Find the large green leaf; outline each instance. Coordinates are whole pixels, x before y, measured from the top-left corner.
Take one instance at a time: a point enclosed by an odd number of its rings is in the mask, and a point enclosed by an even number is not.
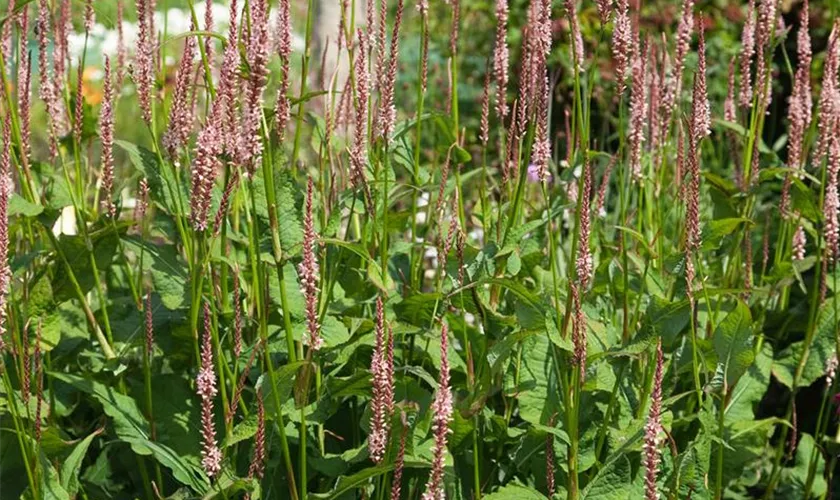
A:
[[[42,451],[39,452],[40,476],[39,492],[41,500],[71,500],[70,496],[60,481],[58,472]]]
[[[816,447],[813,437],[809,434],[803,433],[799,440],[793,467],[785,468],[781,476],[781,480],[775,498],[779,499],[790,498],[804,499],[809,498],[820,498],[827,492],[827,484],[824,476],[825,468],[825,459],[822,451]],[[812,460],[814,464],[813,471],[813,476],[810,494],[806,496],[805,492]]]
[[[342,498],[344,494],[361,487],[368,482],[393,470],[394,464],[384,465],[376,466],[364,469],[349,476],[342,476],[338,478],[335,485],[331,491],[326,493],[310,493],[308,497],[323,500],[332,500],[338,498]],[[429,464],[425,462],[410,461],[406,460],[403,466],[407,469],[412,468],[428,468]]]
[[[725,237],[735,232],[741,224],[748,224],[752,221],[747,218],[728,218],[726,219],[720,219],[711,221],[704,226],[702,236],[702,248],[705,250],[713,250],[718,248]]]
[[[26,452],[21,452],[21,445],[25,445],[25,441],[22,443],[18,441],[16,431],[9,425],[0,428],[0,470],[2,474],[0,481],[2,483],[3,495],[8,495],[12,498],[21,498],[23,493],[29,486],[28,478],[26,474],[26,467],[22,458]],[[0,389],[0,413],[8,416],[8,403],[2,389]]]
[[[748,421],[754,418],[754,410],[765,394],[770,382],[770,374],[773,363],[772,348],[768,343],[764,343],[761,350],[756,357],[756,362],[750,366],[745,374],[740,379],[732,390],[727,402],[726,415],[727,422],[746,420]]]
[[[92,433],[76,445],[71,453],[64,462],[61,469],[61,486],[68,492],[70,496],[75,496],[78,491],[80,486],[78,477],[82,462],[94,438],[102,432],[102,428]]]
[[[171,215],[186,215],[189,205],[189,196],[185,183],[188,179],[189,174],[187,169],[182,169],[180,173],[181,183],[176,178],[171,164],[161,165],[156,154],[141,146],[125,141],[118,140],[114,143],[123,149],[134,166],[141,172],[148,182],[152,200],[162,207]]]
[[[61,234],[58,239],[58,245],[65,258],[69,267],[78,283],[82,293],[86,293],[92,289],[95,284],[91,252],[83,236]],[[108,268],[116,252],[118,241],[112,230],[98,233],[91,234],[93,259],[100,273]],[[52,286],[55,299],[60,302],[78,297],[69,272],[63,261],[59,260],[53,280]]]
[[[613,462],[604,466],[595,477],[591,483],[587,485],[581,497],[585,500],[624,500],[632,498],[641,498],[640,493],[632,484],[631,465],[627,457],[622,455]]]
[[[166,308],[172,310],[187,306],[190,300],[187,285],[188,280],[186,263],[181,259],[175,246],[167,244],[155,244],[151,241],[143,239],[137,236],[129,236],[124,239],[124,246],[140,258],[142,253],[143,272],[151,274],[154,290],[161,296],[161,301]]]
[[[516,388],[519,409],[521,418],[533,424],[541,424],[547,422],[551,416],[560,410],[557,396],[560,390],[556,380],[554,363],[550,351],[553,347],[546,335],[538,335],[526,338],[520,345],[521,353],[521,366],[519,372],[519,382]]]
[[[413,325],[421,327],[429,327],[436,310],[439,314],[440,312],[443,295],[436,293],[423,293],[410,296],[394,305],[394,310],[400,320]]]
[[[545,495],[534,489],[516,482],[507,485],[483,497],[487,500],[543,500],[547,498]]]
[[[290,171],[286,169],[275,169],[274,182],[279,242],[285,256],[294,256],[300,252],[303,238],[303,230],[301,220],[301,213],[298,207],[298,198],[303,199],[301,190],[295,182]],[[253,185],[255,193],[257,215],[262,219],[265,224],[269,223],[268,203],[266,193],[265,181],[261,172],[253,177]]]
[[[714,335],[714,348],[718,358],[717,374],[722,374],[722,379],[726,384],[727,389],[733,385],[746,371],[754,363],[755,355],[753,347],[753,328],[751,315],[749,309],[744,303],[739,301],[734,309],[719,324]]]
[[[815,332],[803,366],[801,376],[796,386],[800,387],[809,386],[825,374],[825,369],[828,361],[836,352],[835,334],[837,327],[837,321],[832,301],[826,301],[820,309]],[[795,374],[806,353],[805,339],[792,344],[780,352],[772,367],[773,375],[788,388],[793,388]]]
[[[150,440],[150,427],[133,398],[119,393],[112,387],[71,374],[51,372],[51,377],[71,385],[77,389],[92,396],[101,404],[106,415],[110,416],[116,435],[120,440],[129,444],[134,452],[143,455],[152,455],[162,464],[170,469],[176,479],[198,491],[203,491],[209,487],[209,482],[198,464],[184,458],[168,447]]]

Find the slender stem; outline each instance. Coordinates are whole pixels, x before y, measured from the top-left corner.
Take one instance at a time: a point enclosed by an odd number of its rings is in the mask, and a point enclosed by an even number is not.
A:
[[[304,53],[302,56],[302,63],[300,88],[298,110],[296,121],[295,132],[292,155],[290,164],[294,167],[297,163],[300,147],[300,143],[303,126],[303,119],[305,112],[305,98],[307,90],[307,84],[309,76],[309,67],[311,55],[311,43],[313,27],[314,7],[314,0],[308,0],[307,9]]]

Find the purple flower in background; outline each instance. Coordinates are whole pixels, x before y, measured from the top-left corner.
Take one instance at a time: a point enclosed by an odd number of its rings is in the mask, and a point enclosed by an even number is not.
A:
[[[540,175],[540,166],[533,164],[529,164],[527,171],[527,178],[528,182],[533,183],[537,183],[541,182]],[[552,180],[552,175],[550,171],[546,170],[546,181],[550,183]]]

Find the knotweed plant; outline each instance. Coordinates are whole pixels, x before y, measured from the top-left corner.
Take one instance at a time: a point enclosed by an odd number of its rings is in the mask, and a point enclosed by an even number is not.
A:
[[[0,497],[28,499],[482,499],[825,499],[840,495],[837,360],[840,333],[840,7],[833,1],[562,0],[419,0],[168,0],[6,0],[0,11]]]

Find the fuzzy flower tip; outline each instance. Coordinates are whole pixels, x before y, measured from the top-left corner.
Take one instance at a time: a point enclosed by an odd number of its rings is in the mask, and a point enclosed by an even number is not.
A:
[[[543,91],[539,97],[537,108],[536,138],[532,152],[532,163],[537,166],[537,177],[540,182],[546,181],[550,175],[549,170],[549,162],[551,155],[551,143],[549,137],[549,110],[551,90],[547,75],[544,76]]]
[[[705,38],[702,22],[698,19],[699,44],[698,45],[698,64],[695,76],[692,109],[692,133],[698,141],[703,137],[708,136],[711,132],[711,119],[710,104],[708,98],[706,78]]]
[[[277,94],[275,120],[276,130],[281,143],[285,135],[286,127],[290,117],[291,109],[291,103],[287,95],[289,86],[289,76],[290,58],[292,50],[291,41],[291,25],[290,0],[281,0],[277,17],[277,25],[276,30],[277,34],[276,49],[281,59],[281,79]]]
[[[371,433],[369,437],[370,456],[375,463],[381,463],[384,458],[390,432],[390,424],[394,406],[393,365],[393,340],[386,342],[386,336],[390,337],[384,315],[384,305],[380,296],[377,300],[376,309],[376,344],[371,363],[371,370],[373,391],[371,423]]]
[[[806,253],[807,237],[804,229],[800,224],[794,233],[792,241],[792,256],[794,261],[799,261],[804,260]]]
[[[137,85],[138,99],[144,121],[151,124],[151,98],[154,79],[154,44],[153,39],[154,35],[150,20],[154,18],[150,13],[148,0],[136,0],[137,22],[138,35],[136,40],[135,63],[135,78]]]
[[[626,85],[626,79],[628,70],[632,56],[632,30],[629,12],[629,0],[617,0],[617,6],[615,12],[614,26],[612,38],[613,56],[615,63],[615,70],[619,95],[623,93]]]
[[[190,197],[191,209],[191,220],[195,231],[205,231],[208,226],[208,217],[211,200],[212,189],[215,182],[216,173],[222,164],[218,157],[223,152],[223,140],[219,126],[218,114],[221,108],[214,108],[214,112],[208,119],[204,128],[199,134],[196,147],[195,157],[193,161],[191,176],[191,193]]]
[[[699,208],[700,186],[700,175],[699,152],[696,139],[690,134],[688,140],[689,146],[685,161],[687,164],[687,170],[686,175],[688,176],[685,196],[686,208],[686,248],[690,250],[694,250],[698,248],[701,240],[701,233]]]
[[[835,352],[826,362],[825,372],[826,380],[826,386],[830,388],[835,380],[838,366],[838,358]]]
[[[10,152],[11,148],[11,125],[10,116],[8,112],[4,118],[2,135],[4,148],[0,156],[0,354],[4,349],[6,326],[6,308],[7,296],[10,288],[11,274],[9,263],[8,203],[12,191],[11,164]]]
[[[656,487],[656,479],[660,463],[659,446],[661,442],[660,434],[662,431],[661,414],[663,367],[663,354],[660,338],[657,345],[656,363],[651,400],[651,406],[647,422],[645,426],[645,432],[643,448],[643,460],[645,468],[645,500],[658,500],[659,496]]]
[[[663,105],[663,111],[665,116],[670,117],[681,97],[682,92],[683,74],[686,56],[690,49],[691,36],[694,23],[693,11],[694,7],[694,0],[683,0],[681,12],[676,34],[674,60],[670,82],[667,89]]]
[[[789,101],[788,113],[789,129],[788,164],[790,168],[797,170],[802,167],[804,135],[810,125],[812,117],[812,101],[810,77],[810,69],[812,58],[812,50],[809,32],[808,1],[803,3],[800,15],[800,22],[797,41],[798,65],[794,80],[792,92]]]
[[[824,236],[826,243],[827,260],[833,262],[838,254],[840,239],[840,222],[838,222],[838,211],[840,211],[840,197],[838,197],[837,180],[836,175],[830,181],[827,187],[824,202]]]
[[[441,365],[438,386],[432,406],[433,416],[432,429],[434,433],[434,444],[432,449],[434,457],[432,464],[432,469],[422,497],[423,500],[445,500],[444,473],[448,435],[450,433],[449,424],[452,418],[453,408],[453,401],[450,386],[450,380],[448,356],[448,327],[444,323],[441,333]]]
[[[195,37],[187,37],[184,44],[184,50],[176,76],[176,81],[172,104],[170,108],[168,127],[162,138],[163,145],[170,157],[176,158],[179,150],[188,143],[192,131],[193,119],[193,110],[189,100],[189,92],[190,80],[192,76],[197,42]],[[197,26],[193,23],[190,31],[195,31]]]
[[[365,172],[368,160],[368,145],[367,132],[368,102],[370,95],[370,75],[368,69],[367,54],[369,50],[367,43],[368,38],[360,28],[357,32],[358,44],[358,54],[355,66],[356,102],[355,106],[354,139],[349,154],[350,158],[351,182],[354,188],[362,189],[366,206],[370,213],[373,209],[373,204],[369,186],[365,176]]]
[[[320,333],[320,327],[318,315],[319,269],[316,252],[317,252],[318,238],[314,225],[313,208],[313,194],[314,188],[313,181],[309,177],[307,187],[306,204],[304,222],[303,259],[298,268],[301,286],[305,300],[306,317],[308,336],[307,342],[311,349],[318,351],[323,345],[323,339]]]
[[[253,478],[262,479],[264,471],[266,457],[265,434],[265,412],[262,391],[257,389],[256,393],[257,407],[257,430],[254,439],[254,450],[251,463],[249,466],[248,477]]]
[[[402,477],[404,468],[405,449],[406,445],[406,439],[408,432],[408,423],[404,411],[401,415],[402,431],[400,437],[400,444],[396,460],[395,465],[392,483],[391,496],[390,495],[391,500],[400,500],[401,496]]]
[[[92,31],[95,21],[95,14],[92,0],[86,0],[85,5],[85,10],[84,27],[86,32],[89,33]]]
[[[201,463],[208,476],[212,477],[218,474],[221,469],[221,452],[217,445],[214,418],[213,399],[217,393],[215,367],[213,359],[213,350],[211,334],[211,315],[209,306],[205,301],[204,306],[204,332],[201,349],[201,365],[196,380],[196,388],[201,401],[202,440]]]
[[[590,233],[591,229],[590,216],[592,181],[592,175],[588,156],[585,156],[583,170],[583,187],[582,198],[580,204],[578,253],[576,265],[577,278],[578,278],[582,291],[588,286],[593,270],[593,261],[590,246]]]
[[[495,11],[497,20],[493,65],[493,71],[497,86],[497,91],[495,107],[497,115],[501,118],[506,118],[508,110],[506,99],[506,93],[508,80],[509,50],[507,43],[507,28],[509,13],[508,0],[496,0],[496,7]]]
[[[245,49],[246,61],[249,68],[249,77],[246,83],[245,95],[238,139],[238,162],[245,166],[248,174],[253,175],[262,158],[263,146],[260,131],[262,117],[263,91],[267,82],[270,39],[268,27],[268,8],[266,0],[255,0],[250,2],[250,37],[246,39]]]
[[[100,134],[102,146],[102,189],[104,193],[102,208],[113,218],[116,214],[116,207],[113,201],[114,159],[113,153],[114,137],[114,122],[113,109],[114,93],[112,81],[110,59],[105,57],[105,66],[103,98],[100,115]]]
[[[576,8],[574,0],[565,0],[564,5],[571,24],[572,36],[572,54],[576,63],[576,69],[582,72],[585,58],[584,45]],[[545,7],[544,12],[546,13],[548,25],[550,31],[550,7]],[[549,36],[549,44],[550,42],[550,34]]]
[[[488,69],[485,73],[481,102],[481,113],[479,138],[483,146],[486,146],[489,140],[489,120],[490,94],[489,96],[490,88],[490,79],[491,73]]]
[[[740,105],[744,107],[751,107],[752,95],[751,69],[753,57],[755,53],[755,40],[756,18],[755,0],[750,0],[744,25],[742,30],[740,60],[741,75],[739,101]]]
[[[819,110],[818,121],[819,138],[814,148],[814,163],[820,162],[827,153],[834,137],[836,137],[836,130],[840,123],[840,81],[838,81],[838,71],[840,71],[840,20],[836,20],[829,39],[825,59],[822,80],[822,88],[817,109]]]
[[[392,34],[387,69],[386,73],[378,75],[378,79],[381,84],[381,101],[380,132],[383,139],[387,141],[394,128],[396,121],[395,90],[399,45],[399,32],[401,24],[404,5],[403,0],[399,0],[396,12]],[[380,20],[383,25],[385,20]],[[383,71],[387,68],[382,67]]]

